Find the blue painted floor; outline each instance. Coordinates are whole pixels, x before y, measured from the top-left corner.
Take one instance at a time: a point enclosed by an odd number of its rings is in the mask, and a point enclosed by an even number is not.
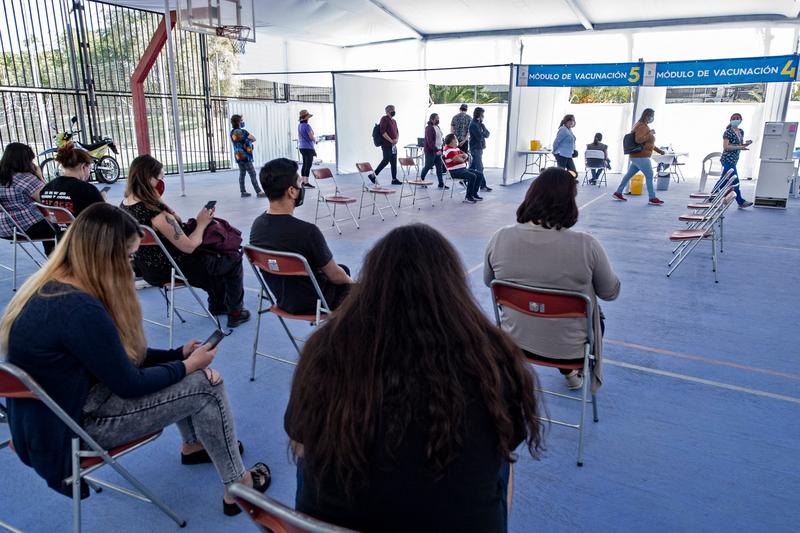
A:
[[[594,234],[603,243],[623,284],[620,299],[603,305],[607,320],[605,384],[599,397],[600,422],[587,428],[584,468],[575,467],[576,431],[553,426],[548,430],[546,455],[538,462],[523,453],[516,467],[510,531],[797,531],[800,523],[800,355],[796,334],[800,276],[799,201],[794,199],[787,210],[732,209],[726,219],[726,247],[720,261],[719,284],[713,284],[709,246],[700,246],[670,280],[664,277],[671,247],[665,236],[675,227],[696,182],[672,183],[662,207],[647,206],[643,196],[622,204],[609,200],[619,176],[611,175],[611,188],[582,187],[577,198],[582,214],[577,228]],[[248,380],[250,354],[255,325],[254,319],[223,341],[214,366],[223,373],[236,416],[238,434],[246,447],[245,464],[268,461],[274,475],[269,495],[293,505],[295,480],[282,423],[293,366],[260,358],[255,383]],[[499,226],[514,223],[515,210],[527,188],[528,182],[494,189],[480,205],[464,205],[460,198],[417,209],[403,208],[398,218],[363,217],[361,230],[344,224],[342,237],[325,230],[336,260],[358,271],[363,255],[375,240],[400,223],[425,222],[444,232],[461,253],[476,298],[490,314],[490,296],[481,279],[484,245]],[[212,466],[180,466],[178,432],[171,427],[148,451],[131,454],[124,463],[188,519],[187,531],[251,530],[247,517],[226,518],[221,511],[221,487]],[[70,526],[70,500],[51,491],[8,450],[0,450],[0,519],[26,531],[66,531]],[[234,172],[187,176],[188,197],[179,198],[177,178],[168,177],[166,201],[187,219],[209,200],[218,200],[217,213],[247,232],[254,217],[266,208],[266,200],[239,198]],[[84,502],[86,531],[177,531],[177,526],[153,507],[106,492]],[[267,316],[262,327],[262,348],[294,360],[297,356],[273,317]],[[208,321],[193,316],[177,328],[176,342],[210,334]],[[164,305],[153,288],[140,291],[146,316],[164,315]],[[166,330],[147,326],[152,346],[166,345]],[[562,387],[563,378],[547,370],[538,373],[546,386]],[[0,280],[0,304],[5,304],[13,293],[5,272]],[[298,216],[312,221],[315,195],[310,193]],[[565,407],[551,399],[547,405],[552,415],[571,414]],[[124,184],[113,186],[110,201],[120,201]],[[356,177],[341,177],[342,187],[357,189]],[[10,246],[1,245],[0,263],[10,260]],[[246,287],[256,288],[255,276],[246,268]],[[247,291],[246,305],[256,307],[256,292]],[[745,197],[753,197],[753,181],[743,184]],[[311,329],[303,323],[294,327],[299,336]],[[489,172],[490,182],[499,182],[497,171]],[[23,270],[29,274],[33,267],[23,260]],[[191,303],[185,293],[179,297],[186,306]],[[0,426],[0,440],[8,433]]]

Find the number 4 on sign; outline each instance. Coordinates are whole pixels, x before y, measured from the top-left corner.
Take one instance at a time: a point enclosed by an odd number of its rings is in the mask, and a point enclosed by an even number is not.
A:
[[[791,79],[795,79],[797,72],[797,68],[794,64],[795,59],[789,59],[782,69],[780,73],[782,75],[790,77]]]

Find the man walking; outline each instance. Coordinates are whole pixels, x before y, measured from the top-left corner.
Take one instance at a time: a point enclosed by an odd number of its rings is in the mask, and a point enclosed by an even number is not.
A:
[[[458,114],[454,115],[451,121],[451,132],[456,136],[458,143],[458,148],[467,155],[469,152],[469,147],[468,143],[469,139],[469,126],[472,118],[467,113],[468,108],[467,104],[462,103]]]
[[[469,125],[469,139],[470,163],[469,169],[478,175],[480,183],[480,191],[488,192],[492,190],[486,183],[484,175],[484,167],[482,161],[482,155],[486,145],[486,139],[490,133],[483,123],[484,115],[484,109],[480,107],[475,107],[473,114],[473,118]]]
[[[368,176],[373,183],[376,183],[376,175],[380,173],[387,165],[391,165],[392,185],[398,185],[403,183],[397,179],[397,145],[399,138],[398,127],[394,117],[396,113],[394,105],[388,105],[385,109],[385,114],[381,119],[379,125],[379,129],[381,136],[381,140],[382,160],[376,168],[375,173]]]
[[[429,171],[435,166],[439,189],[449,189],[443,181],[444,164],[442,158],[443,135],[439,126],[439,117],[437,113],[432,113],[425,129],[424,153],[425,159],[424,167],[421,172],[420,179],[423,180]]]
[[[252,185],[256,192],[258,197],[263,197],[266,195],[260,190],[253,163],[253,144],[255,137],[244,128],[244,121],[242,115],[236,114],[231,117],[231,127],[230,137],[233,147],[235,160],[239,168],[239,181],[241,197],[249,197],[252,195],[246,191],[244,179],[246,173],[249,174]]]

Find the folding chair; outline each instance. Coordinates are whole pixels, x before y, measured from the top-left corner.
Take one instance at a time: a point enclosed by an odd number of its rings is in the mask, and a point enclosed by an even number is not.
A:
[[[97,493],[106,488],[145,502],[153,504],[182,528],[187,522],[177,514],[126,469],[117,462],[118,458],[144,446],[159,437],[162,431],[143,436],[129,443],[107,450],[102,447],[74,420],[25,372],[11,363],[0,362],[0,397],[5,398],[29,399],[41,401],[75,435],[71,442],[71,455],[72,475],[63,481],[65,485],[70,485],[72,489],[73,515],[73,531],[77,532],[81,531],[81,494],[82,482],[86,482]],[[132,490],[95,478],[91,474],[104,465],[108,465],[136,489]],[[87,448],[82,450],[81,443]]]
[[[382,221],[386,219],[382,215],[382,210],[389,209],[397,216],[398,214],[389,200],[388,196],[395,193],[396,190],[379,186],[378,184],[372,184],[365,175],[374,174],[374,170],[368,161],[363,163],[357,163],[356,166],[362,181],[361,197],[359,203],[359,210],[358,217],[360,220],[363,207],[372,207],[372,215],[374,215],[376,208]],[[382,207],[377,207],[377,197],[382,196],[387,204]],[[363,202],[365,196],[371,194],[373,199],[372,203],[365,206]]]
[[[0,521],[0,529],[4,529],[13,533],[23,533],[22,531],[15,528],[9,524],[1,520]],[[8,419],[6,411],[4,406],[0,403],[0,424],[4,423],[8,423]],[[7,439],[3,441],[0,441],[0,451],[4,448],[11,447],[11,439]]]
[[[418,160],[420,156],[413,157],[409,155],[408,157],[402,157],[398,158],[398,163],[400,166],[404,176],[410,175],[410,168],[414,166],[417,177],[419,176],[420,169]]]
[[[34,204],[46,219],[52,224],[57,224],[61,226],[69,226],[75,221],[75,217],[71,211],[62,207],[50,206],[36,202]]]
[[[595,339],[593,323],[593,303],[587,295],[575,291],[529,286],[502,280],[493,280],[491,286],[496,324],[501,327],[501,309],[507,307],[525,315],[557,321],[561,319],[581,318],[586,320],[587,335],[583,345],[584,356],[581,362],[573,363],[569,362],[557,363],[528,356],[528,361],[535,365],[583,371],[583,383],[580,397],[542,389],[536,389],[543,393],[580,402],[580,422],[576,424],[542,417],[541,420],[578,430],[579,434],[577,465],[583,466],[583,438],[585,422],[585,413],[587,402],[592,404],[594,422],[598,422],[597,401],[594,393],[590,389],[595,363]]]
[[[178,311],[184,311],[197,316],[206,316],[212,321],[216,329],[222,329],[220,322],[210,311],[190,284],[187,278],[166,248],[154,229],[148,226],[140,225],[145,237],[141,238],[140,246],[158,246],[171,265],[170,280],[157,287],[164,298],[167,306],[168,322],[164,323],[155,320],[144,318],[145,322],[168,329],[169,335],[169,347],[173,346],[174,317],[176,313],[181,323],[187,322]],[[181,288],[186,288],[204,312],[200,313],[189,309],[177,307],[175,303],[175,291]]]
[[[254,381],[257,356],[261,356],[292,365],[297,363],[268,353],[258,351],[261,317],[265,313],[273,313],[279,320],[299,356],[300,351],[296,341],[304,341],[291,333],[285,320],[296,320],[308,322],[313,326],[325,319],[325,315],[331,312],[310,266],[305,258],[300,254],[265,249],[250,245],[244,245],[243,250],[259,282],[260,286],[255,338],[253,346],[250,381]],[[269,287],[263,272],[279,276],[308,277],[316,292],[317,298],[315,314],[311,315],[298,315],[287,312],[279,307],[274,293]],[[264,309],[263,304],[265,299],[269,301],[270,306]]]
[[[589,176],[590,171],[597,170],[601,171],[597,179],[597,186],[601,186],[604,182],[607,187],[607,176],[605,162],[605,153],[601,150],[588,150],[584,153],[586,162],[584,175],[582,185],[587,185],[590,179]],[[588,162],[589,159],[603,160],[603,164],[600,166],[591,166]]]
[[[326,167],[312,169],[312,174],[314,177],[317,188],[317,200],[316,204],[314,224],[316,224],[317,220],[330,217],[333,220],[331,226],[335,226],[337,232],[341,235],[342,231],[337,223],[352,220],[357,229],[361,229],[349,206],[357,201],[354,197],[341,195],[338,185],[330,169]],[[334,189],[333,194],[327,195],[323,192],[323,186],[320,182],[329,179],[332,181]],[[336,207],[343,204],[350,216],[338,219],[336,219]],[[319,215],[319,207],[320,203],[324,204],[327,209],[329,214],[321,217]],[[333,210],[332,211],[329,204],[333,204]]]
[[[17,270],[18,258],[17,247],[21,248],[24,253],[40,268],[47,259],[47,255],[41,250],[35,246],[35,243],[56,242],[56,238],[32,239],[4,207],[0,203],[0,210],[8,219],[13,224],[12,236],[5,239],[10,241],[13,247],[13,262],[11,267],[0,263],[0,268],[4,269],[12,273],[12,291],[16,291],[17,285]],[[29,244],[38,256],[38,260],[27,248],[25,244]]]
[[[715,185],[710,193],[690,193],[690,199],[701,200],[698,202],[693,202],[686,206],[688,208],[693,209],[697,212],[701,212],[702,210],[709,209],[711,204],[717,199],[725,194],[718,194],[724,189],[729,190],[734,186],[731,183],[731,178],[733,175],[733,169],[729,169],[725,174],[724,178],[720,179]]]
[[[730,189],[722,198],[717,207],[709,210],[706,216],[695,227],[688,229],[674,230],[669,237],[669,241],[679,243],[673,252],[674,256],[668,263],[669,268],[667,275],[668,279],[703,239],[710,239],[712,248],[712,270],[714,274],[715,283],[719,283],[717,273],[718,268],[717,241],[718,233],[716,228],[724,214],[735,198],[735,193]]]
[[[412,206],[415,205],[416,199],[430,199],[432,207],[435,206],[428,187],[434,183],[428,180],[414,179],[409,179],[410,172],[405,169],[415,163],[411,158],[399,158],[399,161],[403,170],[403,177],[398,205],[398,209],[401,208],[402,200],[407,197],[412,197]],[[417,197],[417,188],[424,188],[427,194],[424,196]],[[406,186],[409,186],[409,193],[405,192]]]
[[[241,509],[247,513],[260,530],[266,533],[355,533],[355,531],[337,526],[318,520],[288,507],[277,501],[246,486],[239,483],[235,483],[228,488],[230,494],[235,497],[237,503]]]

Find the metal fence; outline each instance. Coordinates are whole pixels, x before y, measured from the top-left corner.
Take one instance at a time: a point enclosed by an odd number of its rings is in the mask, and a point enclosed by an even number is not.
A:
[[[137,153],[131,93],[131,75],[163,17],[162,13],[138,10],[91,0],[3,0],[0,4],[0,145],[15,141],[27,143],[38,153],[54,145],[56,134],[69,128],[70,116],[77,115],[82,132],[78,139],[90,142],[107,135],[114,138],[120,150],[118,159],[124,173]],[[277,102],[296,100],[315,102],[332,102],[330,89],[298,86],[253,80],[236,80],[232,74],[238,64],[238,57],[227,39],[174,30],[176,58],[176,80],[185,171],[199,171],[231,168],[229,140],[229,99],[250,99]],[[166,172],[177,172],[177,165],[167,61],[164,49],[144,83],[151,154],[164,163]]]

